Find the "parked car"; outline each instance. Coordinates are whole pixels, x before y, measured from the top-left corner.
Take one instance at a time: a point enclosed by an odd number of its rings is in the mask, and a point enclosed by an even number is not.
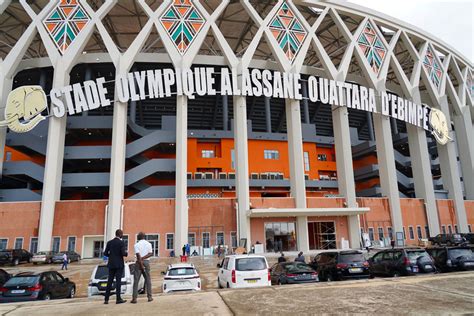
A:
[[[63,261],[63,256],[65,252],[67,254],[68,262],[68,263],[81,260],[80,259],[80,255],[73,251],[62,251],[60,252],[55,254],[52,259],[53,261],[53,263],[62,263]]]
[[[167,271],[162,273],[164,276],[164,281],[162,287],[163,292],[165,293],[181,291],[201,291],[201,280],[200,276],[198,272],[192,264],[175,264],[168,266]]]
[[[427,252],[421,248],[394,248],[396,249],[383,250],[377,253],[371,258],[369,260],[369,272],[371,277],[376,276],[394,276],[392,277],[415,275],[419,273],[431,273],[436,272],[435,264]]]
[[[33,255],[31,261],[32,262],[35,264],[42,263],[46,263],[50,264],[53,262],[53,258],[57,253],[50,251],[42,251],[44,252],[39,252]]]
[[[3,284],[7,282],[12,276],[12,275],[5,271],[6,270],[0,269],[0,287],[4,285]]]
[[[437,236],[433,237],[429,237],[428,239],[433,245],[444,246],[451,246],[460,245],[466,242],[466,240],[460,235],[462,234],[438,234]]]
[[[32,255],[27,250],[21,249],[6,249],[1,251],[0,252],[0,264],[11,264],[16,266],[22,262],[30,262],[31,260]]]
[[[474,233],[464,233],[466,234],[461,234],[464,239],[465,239],[468,244],[473,244],[474,246]]]
[[[300,262],[282,262],[274,265],[270,270],[271,279],[271,283],[276,285],[289,284],[314,283],[319,281],[318,274],[312,267],[307,264]]]
[[[0,289],[0,303],[7,302],[15,302],[36,300],[40,299],[45,300],[60,298],[74,298],[76,291],[75,283],[64,277],[59,273],[54,271],[48,271],[46,272],[28,272],[20,273],[8,280]]]
[[[109,270],[106,264],[98,264],[94,269],[92,273],[91,278],[88,285],[88,295],[89,297],[97,295],[104,295],[106,290]],[[134,273],[136,266],[136,264],[132,262],[125,263],[124,272],[121,279],[122,284],[121,289],[122,294],[128,295],[132,295],[133,291]],[[138,287],[141,293],[145,292],[144,291],[144,279],[142,276],[139,281],[139,285]],[[110,293],[115,293],[115,280],[112,286],[112,292]]]
[[[442,272],[457,271],[470,270],[474,270],[474,254],[472,250],[468,247],[439,247],[435,248],[428,248],[426,249],[433,259],[437,269]]]
[[[271,278],[266,258],[264,256],[254,255],[229,255],[224,258],[221,263],[217,265],[219,269],[217,279],[219,288],[243,288],[254,287],[271,286]]]
[[[363,253],[359,251],[341,251],[339,252],[335,251],[333,252],[327,252],[318,254],[310,264],[318,273],[321,281],[332,281],[350,279],[369,278],[369,263],[365,258]]]

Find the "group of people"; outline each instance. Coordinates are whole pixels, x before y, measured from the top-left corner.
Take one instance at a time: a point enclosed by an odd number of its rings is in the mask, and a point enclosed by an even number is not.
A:
[[[305,258],[303,252],[299,252],[298,256],[296,257],[294,261],[296,262],[300,262],[305,263]],[[278,263],[282,263],[287,262],[287,260],[283,252],[281,252],[281,254],[279,258],[278,259]]]
[[[116,295],[116,304],[121,304],[127,301],[121,298],[121,279],[124,272],[124,258],[128,256],[128,254],[125,243],[122,239],[123,235],[123,231],[119,228],[115,233],[115,238],[107,242],[104,254],[109,259],[107,264],[109,271],[107,285],[104,302],[104,304],[108,304],[111,290],[114,279],[115,279]],[[143,274],[145,281],[147,297],[149,302],[153,301],[151,284],[150,267],[150,263],[149,259],[153,256],[153,249],[151,243],[145,240],[145,234],[141,231],[137,237],[137,242],[134,246],[134,250],[136,258],[136,268],[134,272],[133,294],[131,303],[137,304],[138,290],[138,286],[140,278]]]

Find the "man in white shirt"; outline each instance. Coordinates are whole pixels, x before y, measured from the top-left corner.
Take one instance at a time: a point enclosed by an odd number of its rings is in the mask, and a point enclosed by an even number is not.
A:
[[[151,284],[150,267],[149,258],[153,256],[153,251],[151,243],[145,240],[145,234],[142,232],[140,232],[137,237],[138,241],[134,246],[134,251],[136,255],[136,267],[134,273],[133,295],[131,303],[136,304],[138,295],[138,285],[141,275],[143,274],[145,281],[146,288],[146,292],[148,297],[148,302],[153,301]]]

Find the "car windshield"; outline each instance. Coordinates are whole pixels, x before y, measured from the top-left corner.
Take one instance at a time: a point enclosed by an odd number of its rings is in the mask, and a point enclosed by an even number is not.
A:
[[[314,270],[309,266],[305,264],[301,263],[291,263],[285,265],[284,268],[288,273],[305,272],[313,272]]]
[[[423,250],[417,250],[413,251],[407,251],[407,253],[408,257],[411,262],[415,262],[420,258],[426,258],[430,259],[430,258],[427,252]]]
[[[360,262],[364,262],[365,260],[365,259],[362,253],[353,253],[349,254],[340,254],[339,259],[340,263],[349,263]]]
[[[453,237],[455,240],[459,240],[462,239],[461,235],[459,234],[454,234]]]
[[[474,257],[474,255],[472,251],[470,249],[466,248],[463,249],[461,248],[457,249],[453,249],[449,250],[449,254],[451,258],[456,259],[460,257],[465,257],[469,258]]]
[[[4,285],[5,287],[24,286],[32,286],[36,284],[38,282],[39,276],[17,276],[8,280]]]
[[[103,280],[108,278],[109,271],[107,266],[98,266],[94,278],[96,279]],[[123,269],[122,278],[124,278],[125,274],[124,270]]]
[[[195,269],[190,267],[188,268],[176,268],[169,270],[168,275],[171,276],[181,276],[192,275],[196,274]]]
[[[249,271],[262,270],[267,269],[267,267],[266,262],[264,258],[258,257],[260,258],[241,258],[236,260],[236,270],[239,271]]]

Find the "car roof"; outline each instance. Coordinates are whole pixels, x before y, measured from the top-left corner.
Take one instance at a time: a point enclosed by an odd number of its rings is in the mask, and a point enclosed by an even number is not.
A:
[[[225,257],[228,258],[233,258],[237,259],[244,258],[265,258],[266,260],[266,257],[261,255],[245,254],[243,255],[229,255]]]
[[[349,254],[364,254],[360,251],[356,250],[347,250],[343,251],[341,251],[338,253],[342,255]]]
[[[55,271],[51,271],[35,272],[31,271],[29,272],[22,272],[15,275],[14,277],[21,277],[34,276],[38,276],[44,273],[49,272],[53,272]]]

